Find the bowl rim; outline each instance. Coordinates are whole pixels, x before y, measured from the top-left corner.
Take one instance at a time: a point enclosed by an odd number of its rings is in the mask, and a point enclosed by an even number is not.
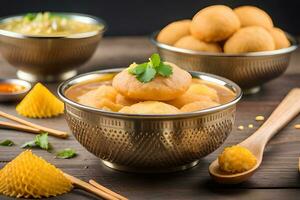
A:
[[[62,39],[66,38],[71,39],[75,39],[86,38],[94,36],[100,34],[102,34],[107,31],[107,23],[101,18],[96,17],[91,15],[72,12],[50,12],[53,13],[63,15],[80,18],[85,18],[89,20],[95,24],[101,25],[104,27],[103,28],[97,31],[92,31],[80,33],[77,33],[64,36],[62,35],[52,36],[32,35],[28,34],[24,34],[12,31],[5,30],[0,28],[0,35],[2,35],[15,38],[26,39],[26,38],[31,39]],[[0,24],[8,20],[11,20],[15,18],[19,18],[24,16],[27,14],[25,13],[21,14],[13,15],[2,17],[0,19]],[[37,12],[32,12],[35,13],[39,13]]]
[[[173,52],[186,54],[198,56],[202,56],[223,57],[255,57],[266,56],[270,56],[288,53],[295,51],[298,47],[299,43],[297,39],[293,36],[290,34],[286,32],[284,33],[288,36],[287,37],[291,43],[291,46],[285,48],[269,51],[252,52],[248,53],[238,53],[240,54],[232,53],[228,54],[223,52],[221,53],[208,52],[191,50],[175,47],[167,44],[161,43],[156,40],[157,34],[158,36],[159,31],[156,31],[151,34],[149,38],[150,38],[151,43],[160,48],[166,50]]]
[[[203,78],[209,81],[214,82],[211,80],[214,80],[216,84],[217,82],[221,85],[220,81],[226,87],[230,89],[236,93],[236,95],[234,99],[224,104],[206,109],[201,110],[193,112],[189,112],[176,114],[130,114],[107,111],[87,106],[78,103],[66,97],[64,93],[69,87],[80,82],[79,79],[89,76],[97,74],[117,73],[126,68],[115,68],[113,69],[99,70],[86,73],[78,75],[63,82],[58,86],[57,91],[59,97],[65,104],[69,104],[79,109],[92,112],[98,114],[105,116],[121,118],[138,119],[168,119],[196,117],[220,111],[228,108],[236,104],[242,97],[242,90],[237,84],[230,80],[219,76],[202,72],[190,71],[188,72],[194,77]]]

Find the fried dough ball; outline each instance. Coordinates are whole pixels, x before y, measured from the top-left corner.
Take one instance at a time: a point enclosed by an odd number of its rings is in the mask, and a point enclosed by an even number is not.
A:
[[[232,36],[227,40],[224,46],[224,52],[227,53],[241,53],[252,52],[267,51],[274,50],[275,48],[275,43],[273,38],[269,32],[265,29],[261,27],[255,26],[251,26],[240,29],[239,31],[238,31]]]
[[[126,106],[122,108],[119,112],[123,113],[134,114],[176,114],[180,113],[180,110],[173,106],[162,102],[154,101],[143,101],[145,102],[140,102],[136,104],[134,104],[130,106]]]
[[[183,112],[191,112],[201,110],[208,108],[214,107],[220,105],[220,104],[213,101],[197,101],[190,103],[183,106],[180,110]]]
[[[178,40],[174,45],[176,47],[192,50],[199,51],[216,52],[221,52],[222,50],[219,44],[217,43],[208,43],[200,40],[190,35],[186,36],[185,36]]]
[[[116,103],[124,106],[130,106],[136,103],[138,103],[138,101],[133,99],[130,99],[120,94],[119,93],[116,97]]]
[[[157,41],[165,44],[172,45],[181,38],[185,36],[190,34],[190,28],[191,20],[187,19],[186,20],[182,20],[173,22],[168,25],[162,29],[159,33],[157,37]]]
[[[177,107],[178,108],[180,108],[185,105],[193,102],[200,101],[212,101],[219,102],[219,98],[216,90],[203,84],[196,83],[192,83],[189,88],[184,94],[177,98],[168,102],[168,103]]]
[[[237,16],[232,9],[226,6],[222,5],[216,5],[210,6],[205,8],[201,10],[193,17],[191,25],[191,34],[197,38],[203,41],[210,42],[216,42],[224,40],[231,36],[235,32],[240,28],[240,22]]]
[[[142,100],[148,100],[165,101],[174,99],[179,96],[186,92],[191,82],[191,75],[187,71],[183,70],[172,63],[166,62],[164,63],[171,66],[173,70],[173,74],[169,77],[164,77],[157,75],[151,82],[143,83],[136,79],[136,77],[128,72],[128,68],[124,70],[115,76],[112,83],[113,87],[120,93],[124,96],[131,99]],[[135,66],[134,64],[129,67]]]
[[[236,8],[235,7],[234,11],[238,17],[241,23],[242,28],[243,27],[250,26],[260,26],[268,29],[273,27],[273,23],[271,17],[264,11],[254,6],[241,6]]]
[[[202,84],[191,84],[191,85],[188,90],[187,92],[199,95],[202,95],[207,96],[212,100],[216,102],[219,102],[219,99],[218,94],[216,90],[206,85]]]
[[[178,108],[182,108],[184,105],[198,101],[219,101],[217,93],[214,89],[202,84],[192,84],[189,88],[186,93],[175,99],[167,102],[168,103]]]
[[[88,106],[102,109],[112,111],[116,111],[120,110],[123,106],[119,104],[115,103],[116,97],[118,93],[117,92],[112,86],[103,85],[98,88],[90,91],[78,97],[78,102],[81,104]]]
[[[276,27],[269,29],[268,29],[270,34],[271,34],[274,40],[275,44],[275,49],[277,49],[286,48],[290,46],[290,42],[283,31],[279,28],[274,28]]]

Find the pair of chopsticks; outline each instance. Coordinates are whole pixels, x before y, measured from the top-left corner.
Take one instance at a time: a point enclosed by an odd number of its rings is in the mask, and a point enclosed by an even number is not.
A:
[[[13,121],[20,123],[21,124],[16,124],[8,122],[0,121],[0,127],[23,131],[33,133],[40,134],[38,133],[46,132],[50,135],[61,138],[66,138],[68,137],[68,133],[61,131],[49,128],[39,125],[33,123],[22,119],[12,115],[6,113],[2,111],[0,111],[0,116]]]
[[[95,181],[93,180],[89,180],[89,183],[83,181],[79,179],[68,174],[64,173],[64,176],[69,179],[74,186],[82,189],[98,196],[108,200],[129,200],[125,197],[120,195],[101,185]]]

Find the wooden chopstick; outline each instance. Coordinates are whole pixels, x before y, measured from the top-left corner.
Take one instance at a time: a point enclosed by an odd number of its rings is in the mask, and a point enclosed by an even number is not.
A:
[[[92,193],[98,196],[108,200],[119,200],[119,199],[97,188],[92,185],[68,174],[64,173],[64,176],[71,181],[71,183],[75,186],[84,190]]]
[[[41,133],[41,130],[34,128],[24,125],[11,123],[10,122],[0,121],[0,127],[3,128],[18,130],[26,132],[34,133],[38,134]]]
[[[95,187],[105,192],[110,194],[118,199],[123,200],[128,200],[126,197],[122,196],[121,195],[116,193],[105,187],[101,185],[95,181],[93,180],[89,180],[89,183]]]
[[[22,124],[33,128],[41,130],[39,131],[42,132],[46,132],[50,135],[61,138],[66,138],[68,137],[68,133],[61,131],[45,127],[38,125],[22,119],[6,113],[1,111],[0,112],[0,116]]]

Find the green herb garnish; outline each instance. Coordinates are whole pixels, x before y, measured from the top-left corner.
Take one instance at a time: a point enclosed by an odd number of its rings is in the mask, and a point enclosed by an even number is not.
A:
[[[35,19],[37,15],[36,13],[27,13],[24,17],[24,19],[31,21]]]
[[[0,146],[13,146],[14,144],[14,142],[8,139],[4,140],[0,142]]]
[[[156,75],[160,75],[164,77],[168,77],[173,74],[172,67],[169,65],[168,65],[161,61],[159,54],[154,53],[149,59],[149,62],[142,63],[130,68],[128,71],[131,74],[135,75],[138,80],[143,83],[145,83],[149,82],[154,79]]]
[[[43,133],[38,135],[37,135],[33,141],[26,142],[26,143],[21,146],[21,148],[32,147],[38,147],[45,150],[49,150],[50,149],[50,145],[48,141],[48,133]]]
[[[65,149],[57,153],[56,156],[58,158],[67,159],[75,157],[77,155],[75,150],[68,148]]]

